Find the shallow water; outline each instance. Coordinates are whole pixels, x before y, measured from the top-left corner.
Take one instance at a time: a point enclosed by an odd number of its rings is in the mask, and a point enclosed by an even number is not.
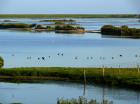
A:
[[[53,32],[48,33],[44,32],[38,33],[18,31],[0,30],[0,56],[4,57],[5,63],[4,67],[33,67],[37,66],[44,67],[48,66],[53,67],[55,66],[60,67],[100,67],[104,66],[109,67],[137,67],[138,63],[140,65],[140,39],[126,39],[122,38],[102,37],[101,34],[94,33],[78,34],[56,34]],[[84,90],[84,86],[80,84],[69,83],[59,82],[49,82],[37,84],[25,84],[27,83],[22,84],[4,83],[0,82],[0,103],[7,104],[15,102],[20,102],[24,104],[56,104],[57,98],[77,98],[83,95]],[[122,89],[109,88],[101,86],[101,87],[94,85],[88,85],[86,89],[86,96],[89,100],[92,99],[96,99],[99,101],[103,100],[103,94],[107,100],[112,101],[116,104],[139,104],[140,100],[140,92]],[[126,24],[132,27],[140,28],[140,22],[138,22],[138,19],[102,19],[96,18],[98,19],[77,19],[78,23],[85,27],[87,29],[99,29],[105,24],[112,24],[118,26]],[[17,21],[25,23],[39,23],[39,19],[17,19]]]
[[[82,84],[78,84],[61,82],[48,82],[41,84],[28,84],[24,83],[22,84],[6,83],[2,83],[1,81],[0,86],[0,102],[3,104],[7,104],[11,103],[18,102],[25,104],[56,104],[58,98],[62,98],[66,99],[77,98],[80,96],[83,96],[84,91],[84,87]],[[96,99],[97,101],[101,101],[104,99],[111,101],[113,101],[113,104],[139,104],[140,100],[140,92],[122,89],[109,88],[105,87],[101,87],[94,85],[88,85],[86,88],[85,93],[86,91],[85,96],[88,100],[92,99]]]
[[[101,34],[94,33],[78,34],[56,34],[53,32],[40,32],[42,33],[34,32],[14,31],[4,30],[0,30],[0,55],[4,58],[5,62],[5,66],[3,67],[24,67],[39,66],[43,67],[47,66],[54,67],[54,66],[61,67],[100,67],[104,66],[109,67],[137,67],[138,64],[140,64],[140,40],[138,39],[128,39],[120,38],[102,37]],[[115,18],[103,19],[95,18],[93,19],[76,19],[78,24],[82,24],[80,25],[83,26],[87,29],[99,29],[105,24],[111,24],[117,26],[124,25],[128,25],[132,27],[140,27],[140,22],[138,22],[138,19],[127,19],[121,18],[113,19]],[[39,23],[40,19],[13,19],[19,22],[26,23]]]

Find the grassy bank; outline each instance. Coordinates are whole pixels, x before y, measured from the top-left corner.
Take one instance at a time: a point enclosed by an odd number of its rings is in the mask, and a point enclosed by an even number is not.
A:
[[[128,87],[138,89],[140,88],[140,73],[138,69],[125,69],[109,68],[105,68],[104,70],[101,68],[58,68],[52,67],[54,68],[17,68],[1,69],[0,72],[0,80],[3,81],[21,81],[19,82],[26,81],[43,80],[47,80],[47,79],[51,80],[76,81],[83,82],[84,78],[84,69],[85,71],[87,83],[93,83],[104,84],[113,86],[117,86]]]
[[[136,14],[0,14],[0,18],[137,18],[140,17]]]

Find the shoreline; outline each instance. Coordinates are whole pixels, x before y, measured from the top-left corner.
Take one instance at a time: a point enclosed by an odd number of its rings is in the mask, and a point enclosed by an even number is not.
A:
[[[0,14],[0,18],[139,18],[138,14]]]
[[[86,78],[87,84],[91,84],[93,83],[99,85],[104,85],[112,87],[119,87],[128,88],[136,90],[139,90],[140,88],[140,73],[138,69],[134,68],[95,68],[73,68],[55,67],[48,67],[44,68],[39,67],[37,68],[34,67],[30,68],[10,68],[0,69],[0,81],[3,82],[20,82],[18,83],[27,82],[44,81],[48,80],[57,81],[64,81],[73,82],[84,83],[84,69],[86,73]]]

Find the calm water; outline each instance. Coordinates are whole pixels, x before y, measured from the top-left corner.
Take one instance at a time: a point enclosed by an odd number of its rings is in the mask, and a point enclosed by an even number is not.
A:
[[[39,66],[43,67],[48,66],[54,67],[52,66],[63,67],[63,66],[70,67],[102,67],[103,65],[107,67],[136,67],[139,63],[140,65],[140,40],[130,39],[112,38],[102,37],[101,34],[94,33],[78,34],[56,34],[52,32],[49,33],[45,32],[39,33],[15,31],[1,30],[0,31],[0,55],[4,57],[5,62],[5,66],[3,67],[24,67]],[[131,27],[135,27],[140,28],[140,22],[138,22],[138,19],[125,19],[119,18],[115,19],[111,18],[107,19],[102,19],[97,18],[93,19],[75,19],[78,21],[75,23],[79,24],[89,30],[92,29],[94,30],[99,29],[104,25],[107,24],[111,24],[116,26],[127,25]],[[14,20],[21,23],[32,23],[45,24],[49,24],[51,23],[45,22],[40,22],[39,23],[40,19],[12,19]],[[42,57],[46,58],[44,59],[46,60],[42,60]],[[2,18],[1,21],[3,20]]]
[[[51,66],[49,67],[57,66],[64,67],[62,66],[71,67],[102,67],[103,65],[107,67],[136,67],[140,62],[140,39],[127,39],[106,37],[102,37],[101,34],[94,33],[78,34],[56,34],[52,32],[48,33],[45,32],[39,33],[16,31],[0,30],[0,56],[4,57],[5,63],[5,67],[21,67],[42,66],[40,67]],[[14,102],[21,102],[25,104],[56,104],[57,98],[77,98],[83,95],[84,86],[80,84],[74,84],[59,82],[46,82],[48,83],[34,84],[22,84],[4,83],[0,83],[0,102],[4,104],[8,104]],[[110,100],[114,102],[114,104],[139,104],[140,100],[140,92],[137,92],[129,90],[109,88],[106,88],[93,85],[88,85],[86,89],[86,97],[89,99],[97,99],[98,101],[102,100],[103,92],[105,96],[105,99]],[[116,26],[127,25],[131,27],[135,27],[140,28],[140,22],[138,22],[138,19],[111,19],[113,18],[107,19],[101,19],[95,18],[97,19],[75,19],[78,21],[77,23],[89,30],[100,29],[103,25],[107,24],[111,24]],[[17,22],[27,23],[50,24],[48,23],[40,23],[38,19],[13,19],[19,21]]]
[[[48,83],[40,84],[23,84],[5,83],[0,83],[0,102],[3,104],[8,104],[16,102],[20,102],[24,104],[56,104],[58,98],[66,98],[64,99],[78,98],[79,96],[83,96],[84,90],[84,86],[80,84],[67,83],[61,82],[46,82]],[[102,101],[104,95],[104,99],[106,99],[110,101],[113,101],[113,104],[139,104],[140,100],[140,92],[128,90],[120,89],[109,88],[105,87],[101,87],[94,85],[88,85],[86,88],[86,93],[85,97],[89,100],[91,99],[95,99],[98,101]]]

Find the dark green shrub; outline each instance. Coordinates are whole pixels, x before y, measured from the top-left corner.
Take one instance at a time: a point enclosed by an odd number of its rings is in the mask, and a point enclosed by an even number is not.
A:
[[[129,28],[129,27],[125,25],[120,27],[116,27],[111,25],[106,25],[101,28],[101,33],[104,35],[109,35],[122,36],[129,36],[135,38],[139,38],[140,36],[140,29],[133,28]]]
[[[2,57],[0,57],[0,67],[1,69],[4,65],[4,61]]]
[[[101,33],[105,35],[121,35],[121,28],[112,26],[113,25],[106,25],[101,28]]]

